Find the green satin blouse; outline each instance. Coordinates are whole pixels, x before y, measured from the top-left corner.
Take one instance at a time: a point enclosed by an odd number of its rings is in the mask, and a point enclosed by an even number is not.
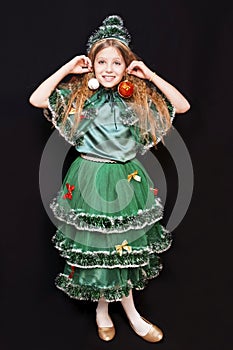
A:
[[[149,139],[146,144],[141,141],[139,128],[137,126],[138,118],[132,108],[127,104],[126,100],[120,97],[117,90],[107,89],[100,87],[96,93],[94,94],[85,102],[79,125],[74,133],[71,132],[73,124],[75,107],[70,113],[64,126],[62,121],[68,102],[71,91],[68,89],[58,88],[53,92],[49,98],[49,102],[48,109],[52,115],[51,121],[63,137],[76,148],[78,152],[92,156],[114,160],[121,162],[125,162],[134,159],[138,151],[143,154],[148,149],[153,146],[153,141]],[[155,107],[152,103],[150,106],[157,121],[157,135],[158,141],[164,133],[163,128],[159,129],[159,117]],[[166,100],[171,119],[173,119],[175,114],[175,108]]]
[[[98,157],[110,159],[122,162],[125,162],[134,158],[135,158],[137,151],[137,144],[128,125],[124,125],[122,119],[122,109],[124,107],[120,98],[116,92],[108,91],[103,94],[100,94],[95,102],[95,106],[97,111],[97,115],[89,126],[83,137],[83,144],[75,147],[79,152]]]

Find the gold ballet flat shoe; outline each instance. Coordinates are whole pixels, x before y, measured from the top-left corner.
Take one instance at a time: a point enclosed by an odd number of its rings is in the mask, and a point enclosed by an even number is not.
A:
[[[115,334],[115,328],[114,326],[110,327],[99,327],[98,325],[98,332],[99,338],[105,341],[110,341],[114,338]]]
[[[158,342],[162,340],[163,336],[163,332],[156,326],[151,323],[147,320],[145,318],[141,317],[145,322],[151,325],[151,327],[147,334],[143,336],[139,334],[138,333],[135,329],[131,323],[130,324],[130,325],[137,335],[138,335],[145,340],[149,342]]]

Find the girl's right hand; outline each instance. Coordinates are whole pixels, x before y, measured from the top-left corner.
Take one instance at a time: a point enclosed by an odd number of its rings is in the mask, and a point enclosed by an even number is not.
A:
[[[88,57],[84,55],[80,55],[75,57],[65,64],[43,82],[39,86],[32,94],[29,99],[30,103],[36,107],[43,108],[48,108],[48,99],[52,92],[67,74],[76,74],[87,73],[92,71],[92,65],[91,61]]]
[[[76,56],[63,66],[63,70],[64,68],[66,72],[66,74],[78,74],[87,73],[92,71],[92,63],[88,56],[82,55],[78,56]]]

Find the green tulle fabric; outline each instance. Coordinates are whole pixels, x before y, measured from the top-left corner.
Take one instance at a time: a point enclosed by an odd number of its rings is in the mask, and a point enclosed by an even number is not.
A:
[[[163,268],[158,254],[168,249],[173,241],[171,235],[160,223],[163,213],[163,207],[159,198],[153,193],[154,185],[147,172],[140,162],[136,159],[123,163],[99,163],[78,157],[72,164],[64,179],[63,185],[57,196],[51,203],[51,208],[60,223],[57,231],[53,238],[53,242],[55,246],[66,260],[65,271],[56,277],[56,286],[75,299],[96,301],[101,297],[105,297],[109,301],[120,300],[124,295],[128,295],[130,288],[143,289],[151,278],[156,277]],[[67,198],[68,190],[67,184],[73,187],[69,198]]]
[[[62,290],[71,297],[76,299],[97,301],[102,297],[103,297],[110,302],[121,300],[123,296],[127,296],[132,288],[139,290],[144,289],[150,279],[154,278],[158,275],[162,268],[159,257],[151,254],[150,261],[146,266],[138,268],[115,268],[111,270],[107,268],[100,268],[86,269],[75,268],[73,276],[71,278],[72,272],[71,268],[67,263],[64,272],[58,275],[56,279],[56,284],[58,288]]]

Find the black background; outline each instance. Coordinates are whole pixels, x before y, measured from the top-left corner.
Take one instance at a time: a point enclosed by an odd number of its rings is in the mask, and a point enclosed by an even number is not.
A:
[[[164,0],[140,2],[120,1],[40,1],[5,2],[1,18],[1,99],[1,153],[1,204],[1,271],[1,349],[12,350],[17,348],[37,350],[58,349],[148,349],[154,347],[166,350],[231,350],[233,345],[232,324],[232,172],[232,61],[232,1],[211,2],[207,1]],[[186,215],[174,232],[175,238],[173,247],[163,255],[164,269],[159,277],[151,282],[144,291],[135,292],[135,302],[142,315],[160,326],[165,332],[164,340],[156,345],[145,342],[132,331],[119,303],[110,305],[110,312],[115,323],[117,336],[110,344],[98,339],[95,322],[95,303],[74,301],[54,287],[54,278],[63,268],[63,261],[50,242],[55,229],[44,209],[40,196],[38,176],[41,156],[46,142],[53,131],[40,110],[33,107],[28,103],[28,98],[38,84],[76,54],[85,53],[87,38],[108,14],[120,14],[132,36],[132,49],[155,71],[178,88],[187,98],[192,106],[189,112],[176,117],[174,125],[182,137],[190,153],[194,171],[194,190],[192,200]],[[176,196],[177,181],[174,166],[165,148],[160,145],[156,155],[163,165],[167,180],[169,194],[166,206],[164,221],[168,218]],[[74,158],[75,154],[71,149],[67,158],[67,164]]]

